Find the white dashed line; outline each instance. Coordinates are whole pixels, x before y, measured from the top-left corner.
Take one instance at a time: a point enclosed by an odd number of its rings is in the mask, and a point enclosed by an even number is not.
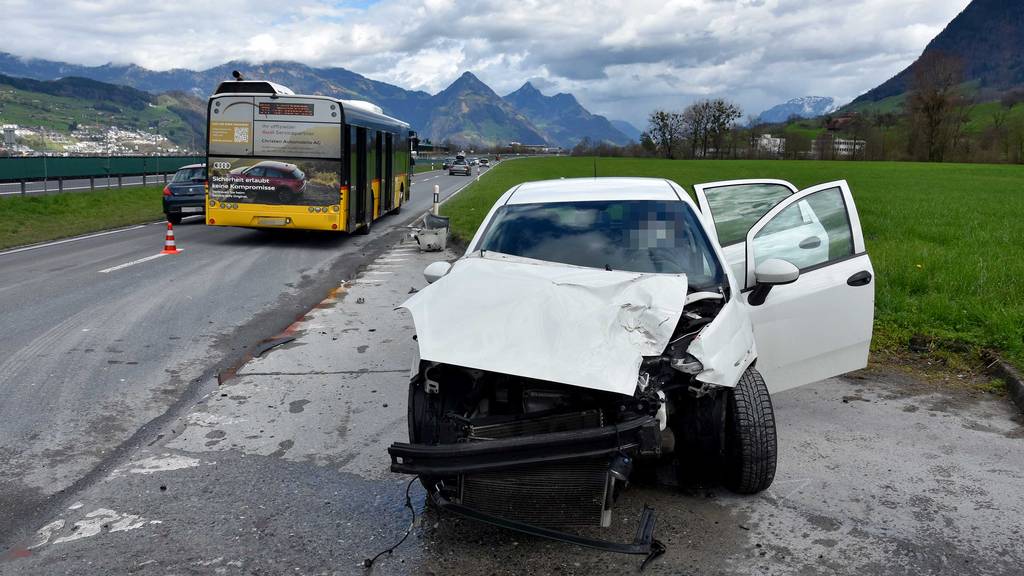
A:
[[[154,255],[139,259],[112,267],[101,270],[98,273],[108,273],[126,268],[138,264],[153,260],[168,255],[163,253],[159,253]],[[179,248],[178,253],[184,250]]]

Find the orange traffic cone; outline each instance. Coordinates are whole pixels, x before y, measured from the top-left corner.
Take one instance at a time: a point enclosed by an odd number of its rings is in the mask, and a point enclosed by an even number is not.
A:
[[[164,248],[161,254],[176,254],[179,252],[176,247],[173,228],[171,223],[167,221],[167,232],[166,232]]]

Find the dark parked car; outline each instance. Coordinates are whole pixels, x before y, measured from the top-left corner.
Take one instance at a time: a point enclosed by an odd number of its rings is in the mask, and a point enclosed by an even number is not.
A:
[[[456,160],[448,167],[449,175],[461,174],[467,176],[472,176],[472,166],[464,159],[461,158]]]
[[[179,224],[184,216],[205,214],[205,196],[206,164],[194,164],[180,168],[163,190],[163,210],[168,221],[174,224]]]

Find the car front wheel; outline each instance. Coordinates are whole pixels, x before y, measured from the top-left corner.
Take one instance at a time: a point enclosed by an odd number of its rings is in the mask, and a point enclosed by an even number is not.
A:
[[[745,372],[734,389],[727,396],[723,469],[725,486],[732,491],[741,494],[753,494],[768,488],[774,479],[777,461],[777,439],[773,408],[769,392],[761,375],[751,366]]]
[[[174,225],[179,225],[182,221],[182,216],[179,214],[166,214],[167,221]]]

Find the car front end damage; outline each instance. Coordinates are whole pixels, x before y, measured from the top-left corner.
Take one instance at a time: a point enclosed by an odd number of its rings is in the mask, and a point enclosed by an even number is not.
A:
[[[638,467],[652,469],[701,452],[700,444],[719,444],[724,420],[721,409],[714,410],[754,355],[748,322],[746,339],[732,336],[745,320],[724,292],[687,292],[686,277],[591,270],[482,255],[457,261],[452,272],[405,303],[416,323],[421,358],[409,385],[409,443],[394,443],[389,449],[392,471],[418,475],[437,505],[465,516],[532,534],[611,551],[656,556],[664,549],[654,538],[654,510],[645,507],[633,543],[615,543],[580,536],[563,530],[610,526],[613,504]],[[709,338],[717,353],[726,341],[727,355],[707,356],[698,340]],[[700,466],[696,458],[684,464]]]

